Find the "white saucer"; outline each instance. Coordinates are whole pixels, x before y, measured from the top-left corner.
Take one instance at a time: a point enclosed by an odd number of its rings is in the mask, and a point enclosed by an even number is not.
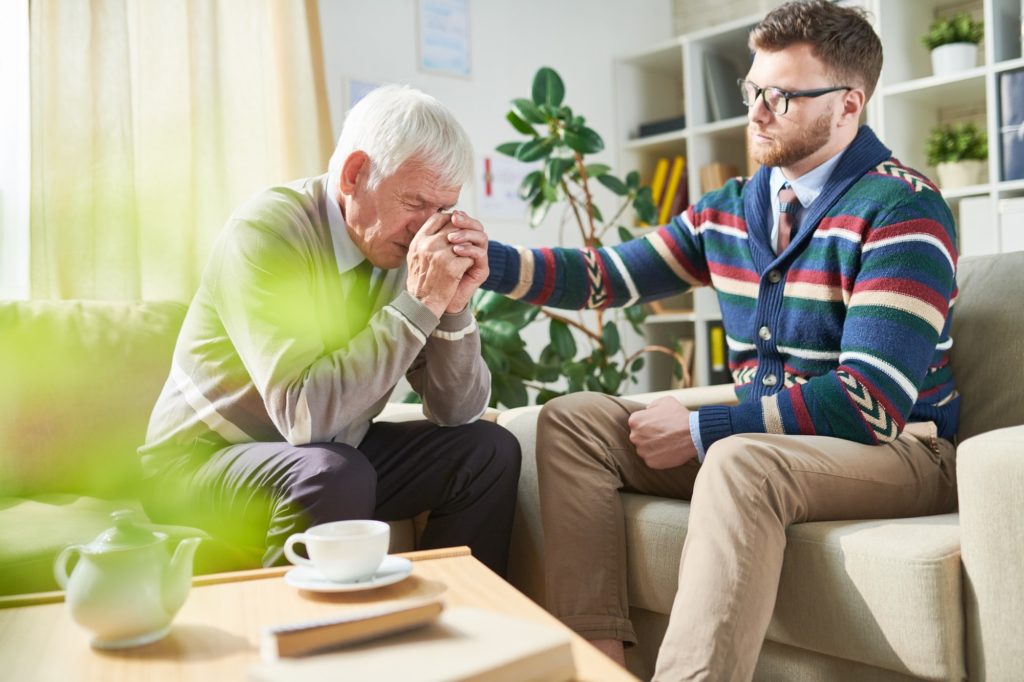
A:
[[[390,555],[385,557],[373,578],[350,582],[335,582],[327,579],[314,569],[302,566],[295,567],[286,572],[284,576],[285,582],[294,587],[317,592],[346,592],[372,589],[396,583],[408,577],[412,570],[412,562],[406,558]]]

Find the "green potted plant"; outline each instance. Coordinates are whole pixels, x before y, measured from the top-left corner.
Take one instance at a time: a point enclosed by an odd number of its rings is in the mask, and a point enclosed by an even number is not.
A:
[[[983,23],[973,19],[968,12],[960,12],[949,18],[939,18],[932,23],[927,34],[921,38],[926,47],[930,50],[934,75],[941,75],[975,67],[977,63],[978,45],[982,40],[984,33]]]
[[[644,366],[644,354],[651,352],[665,353],[673,358],[677,378],[686,373],[679,353],[666,347],[649,345],[630,351],[620,340],[619,323],[629,323],[639,335],[646,312],[640,304],[615,312],[597,310],[587,315],[567,315],[512,300],[491,292],[481,292],[474,299],[474,310],[480,331],[483,356],[492,373],[492,405],[518,406],[528,403],[528,388],[536,389],[538,405],[567,392],[590,390],[616,395],[637,381],[636,375]],[[635,214],[643,222],[654,224],[656,211],[649,186],[641,186],[639,174],[634,170],[619,178],[606,164],[588,163],[586,156],[604,150],[603,138],[586,124],[585,119],[564,103],[565,87],[558,73],[544,66],[534,76],[531,97],[514,99],[505,119],[525,138],[500,145],[497,151],[525,162],[536,162],[540,167],[525,176],[518,193],[527,202],[529,226],[537,227],[553,207],[562,206],[562,225],[572,224],[578,230],[584,246],[593,247],[633,239],[633,234],[623,223]],[[534,360],[528,352],[522,334],[525,326],[547,320],[549,342]],[[598,205],[598,198],[613,206],[608,219]]]
[[[954,124],[940,125],[932,129],[926,141],[926,151],[928,164],[937,168],[940,187],[947,189],[981,183],[984,174],[985,162],[988,157],[988,135],[973,122],[961,122]]]

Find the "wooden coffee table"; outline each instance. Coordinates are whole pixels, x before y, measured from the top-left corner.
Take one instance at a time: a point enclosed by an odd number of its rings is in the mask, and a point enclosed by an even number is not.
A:
[[[412,577],[394,585],[364,592],[322,594],[300,591],[283,582],[284,567],[197,577],[184,608],[177,614],[170,634],[162,641],[133,649],[118,651],[95,651],[88,645],[88,634],[72,622],[59,593],[0,599],[0,621],[0,676],[12,680],[148,680],[211,680],[225,682],[242,679],[249,668],[261,662],[258,653],[262,626],[335,616],[349,610],[405,599],[441,596],[449,606],[469,606],[489,609],[552,627],[565,628],[560,622],[472,557],[466,547],[402,554],[414,562]],[[637,680],[580,637],[571,632],[573,654],[579,680],[608,682]]]

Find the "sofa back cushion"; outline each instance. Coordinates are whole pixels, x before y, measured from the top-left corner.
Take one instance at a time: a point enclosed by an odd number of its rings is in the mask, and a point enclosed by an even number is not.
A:
[[[966,258],[959,260],[958,277],[959,295],[955,305],[953,317],[951,360],[956,384],[962,396],[958,437],[961,441],[974,435],[1002,427],[1024,424],[1024,286],[1024,251],[996,255]]]
[[[50,492],[70,492],[101,496],[136,493],[140,474],[136,449],[142,444],[151,410],[168,374],[173,348],[186,308],[179,303],[134,303],[87,301],[24,301],[0,303],[0,496],[22,496]]]

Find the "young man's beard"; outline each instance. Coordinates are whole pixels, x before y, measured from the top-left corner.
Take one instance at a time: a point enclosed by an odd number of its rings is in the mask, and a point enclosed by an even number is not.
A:
[[[760,164],[770,167],[786,167],[794,164],[816,152],[830,140],[832,112],[828,111],[824,113],[803,130],[801,135],[790,141],[784,142],[776,138],[767,149],[750,144],[754,160]],[[752,122],[748,128],[748,137],[755,129]]]

